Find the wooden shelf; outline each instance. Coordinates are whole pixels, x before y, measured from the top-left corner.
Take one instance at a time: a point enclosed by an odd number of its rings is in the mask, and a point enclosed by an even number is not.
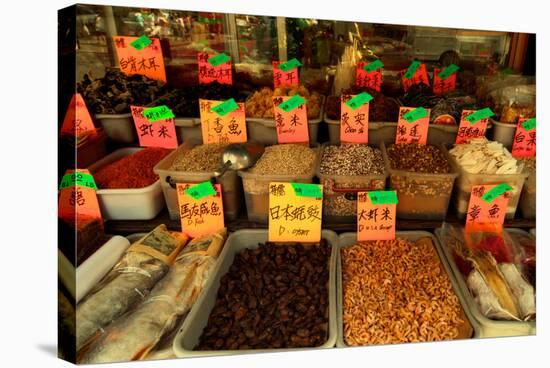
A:
[[[155,218],[151,220],[131,220],[107,221],[105,225],[105,231],[107,234],[126,235],[136,233],[149,232],[157,226],[164,223],[171,230],[181,230],[180,220],[171,220],[167,210],[165,209]],[[397,230],[433,230],[440,227],[443,221],[437,220],[401,220],[397,219]],[[234,231],[246,228],[267,228],[267,224],[263,224],[249,221],[244,214],[236,220],[226,222],[229,231]],[[506,221],[504,227],[520,228],[528,230],[535,227],[537,221],[519,218]],[[356,225],[348,223],[336,224],[327,224],[323,223],[323,228],[333,230],[339,233],[344,232],[352,232],[356,231]],[[453,224],[461,224],[464,222],[455,217],[457,216],[453,214],[448,216],[445,222]]]

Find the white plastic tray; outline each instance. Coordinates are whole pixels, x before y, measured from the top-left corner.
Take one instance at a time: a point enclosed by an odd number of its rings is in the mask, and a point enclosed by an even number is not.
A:
[[[331,230],[322,230],[322,238],[326,239],[328,244],[332,249],[330,259],[330,270],[328,290],[329,294],[329,322],[328,337],[326,343],[318,347],[312,348],[272,349],[202,351],[193,351],[194,347],[198,344],[201,335],[208,321],[210,313],[215,304],[221,278],[227,273],[233,262],[235,255],[243,249],[256,249],[259,243],[267,241],[268,231],[264,229],[246,229],[234,232],[229,236],[209,279],[200,295],[183,323],[174,340],[173,348],[177,357],[217,356],[266,352],[275,352],[308,350],[334,347],[337,337],[336,312],[336,264],[338,245],[338,236]]]
[[[165,204],[159,179],[156,182],[144,188],[132,189],[97,189],[97,195],[102,215],[105,220],[149,220],[154,218],[163,209]],[[88,168],[92,174],[104,166],[117,160],[142,150],[144,148],[122,148],[112,153]]]
[[[127,113],[125,114],[96,114],[95,117],[102,125],[106,135],[112,140],[117,142],[130,143],[137,141],[137,135],[131,113]]]

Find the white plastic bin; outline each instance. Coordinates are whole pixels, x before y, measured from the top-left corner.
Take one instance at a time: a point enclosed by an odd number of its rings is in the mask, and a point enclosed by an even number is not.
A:
[[[96,114],[95,117],[101,124],[108,138],[114,141],[125,143],[132,143],[137,141],[137,134],[131,113],[125,114]]]
[[[172,164],[176,157],[190,151],[198,142],[187,140],[184,143],[158,163],[154,168],[154,172],[160,177],[160,183],[171,219],[176,220],[180,218],[176,189],[176,183],[199,183],[212,180],[214,177],[214,172],[188,172],[171,170]],[[224,209],[224,220],[235,220],[239,213],[242,200],[242,186],[235,170],[228,170],[223,176],[217,179],[222,189],[222,198]]]
[[[178,139],[178,143],[181,144],[187,140],[202,142],[202,134],[200,118],[185,118],[177,117],[174,119],[176,134]]]
[[[160,182],[158,179],[155,183],[143,188],[113,189],[99,189],[96,191],[103,219],[108,220],[149,220],[155,218],[164,207],[164,202]],[[122,148],[112,153],[88,168],[92,175],[102,167],[139,151],[144,148]]]
[[[493,140],[502,143],[507,149],[511,151],[516,130],[516,124],[504,123],[493,120],[490,120],[494,126],[493,133]]]

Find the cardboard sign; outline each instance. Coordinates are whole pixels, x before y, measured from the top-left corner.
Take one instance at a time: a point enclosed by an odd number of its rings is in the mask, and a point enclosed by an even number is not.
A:
[[[198,65],[198,75],[200,84],[207,84],[216,81],[222,84],[232,84],[232,66],[229,57],[225,54],[217,54],[197,53]]]
[[[446,94],[455,90],[456,88],[456,79],[457,75],[456,72],[459,68],[454,64],[452,64],[446,68],[442,71],[438,68],[434,68],[434,72],[433,91],[435,95],[441,95]]]
[[[63,219],[72,220],[78,220],[80,216],[88,216],[94,218],[102,219],[102,217],[96,192],[96,187],[92,176],[88,170],[76,169],[78,170],[67,170],[61,182],[58,203],[58,217]]]
[[[350,101],[360,95],[341,95],[341,101],[340,138],[341,142],[352,143],[368,143],[369,102],[372,97],[368,93],[364,93],[370,97],[370,99],[366,98],[361,99],[355,108],[350,107]]]
[[[507,204],[511,195],[509,191],[513,188],[506,183],[497,185],[478,185],[472,187],[470,199],[466,217],[465,229],[469,232],[484,231],[490,231],[497,232],[501,231],[505,220]]]
[[[396,191],[374,191],[370,192],[359,192],[357,195],[357,241],[383,240],[391,240],[395,238],[396,204],[398,203]]]
[[[151,38],[152,43],[140,49],[135,48],[132,44],[136,45],[136,40],[141,45],[143,40],[137,37],[115,36],[114,39],[119,65],[122,72],[127,75],[140,74],[156,80],[166,82],[166,76],[165,67],[159,38]]]
[[[421,107],[417,108],[411,107],[400,107],[398,123],[396,133],[396,137],[395,144],[406,143],[416,143],[424,145],[427,143],[430,113],[430,109],[425,109]]]
[[[318,187],[316,193],[320,193],[321,195],[309,196],[303,195],[304,191],[296,191],[291,183],[273,182],[269,184],[269,226],[268,237],[270,242],[319,242],[321,238],[322,201],[322,185],[312,184],[301,184],[301,189],[305,186],[314,186]]]
[[[427,74],[425,65],[417,61],[413,61],[408,69],[400,71],[401,80],[405,93],[409,90],[412,85],[417,84],[423,83],[429,86],[429,80]]]
[[[247,141],[247,133],[245,115],[245,103],[237,103],[232,99],[225,101],[207,100],[199,99],[201,126],[203,141],[204,144],[225,142],[223,143],[241,143]],[[235,104],[237,108],[234,110]]]
[[[484,118],[478,120],[473,123],[469,122],[466,118],[475,112],[475,110],[463,110],[461,114],[461,118],[457,134],[456,140],[455,144],[460,144],[468,142],[470,139],[475,138],[484,137],[485,135],[489,118],[488,117]]]
[[[299,76],[298,67],[290,68],[285,71],[280,68],[282,64],[277,61],[272,61],[273,69],[274,88],[281,86],[286,86],[299,85]]]
[[[377,60],[370,63],[362,62],[358,62],[356,68],[356,87],[362,87],[372,89],[380,92],[382,83],[382,68],[384,64],[379,60]]]
[[[77,93],[70,100],[69,106],[65,115],[61,131],[62,134],[66,134],[77,137],[81,136],[88,132],[95,132],[96,130],[89,112],[81,94]]]
[[[275,123],[277,132],[278,143],[296,143],[309,142],[309,134],[307,114],[307,107],[304,99],[297,95],[291,97],[285,96],[274,96],[273,99]]]
[[[513,143],[512,151],[512,155],[517,158],[530,157],[536,157],[536,118],[529,119],[523,118],[519,118],[517,126]]]
[[[214,232],[225,228],[221,186],[220,184],[213,185],[209,182],[199,184],[183,183],[177,183],[176,188],[180,217],[182,232],[191,237],[196,237]]]
[[[146,108],[139,106],[131,106],[131,112],[139,140],[140,146],[145,147],[157,147],[173,149],[178,147],[177,137],[175,129],[175,124],[173,118],[158,120],[151,122],[144,116],[144,111]]]

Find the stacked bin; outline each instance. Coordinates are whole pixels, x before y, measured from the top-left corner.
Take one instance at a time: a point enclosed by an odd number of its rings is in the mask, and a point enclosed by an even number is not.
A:
[[[405,219],[445,220],[455,179],[458,175],[455,170],[445,174],[420,173],[392,168],[386,150],[386,145],[382,143],[382,149],[386,167],[389,177],[389,187],[397,192],[398,199],[397,210],[397,217]],[[449,156],[442,146],[438,146],[449,160]]]
[[[454,168],[459,174],[454,190],[453,200],[459,219],[464,219],[468,208],[472,187],[478,185],[496,185],[506,183],[514,188],[509,192],[510,198],[506,210],[506,220],[510,220],[514,218],[519,201],[520,196],[527,174],[523,173],[523,164],[520,164],[519,174],[472,174],[463,169],[452,155],[448,155]]]
[[[323,186],[323,218],[326,223],[356,223],[357,192],[384,190],[386,181],[387,174],[358,175],[357,176],[345,175],[322,174],[320,171],[321,160],[323,156],[323,150],[331,143],[326,143],[321,146],[321,150],[317,164],[316,170],[316,174]]]
[[[312,166],[310,172],[306,174],[300,175],[295,174],[291,175],[271,175],[257,174],[246,171],[239,171],[237,175],[241,176],[249,221],[264,223],[268,223],[269,199],[269,182],[285,182],[312,183],[319,156],[319,148],[315,145],[316,155],[316,160]]]
[[[154,171],[160,178],[160,182],[171,220],[176,220],[180,218],[176,189],[176,183],[200,183],[206,181],[213,181],[220,184],[222,189],[222,197],[224,209],[224,216],[226,220],[232,220],[236,219],[239,213],[242,194],[242,187],[235,170],[228,170],[223,176],[216,178],[214,172],[196,172],[176,171],[171,169],[173,163],[176,157],[190,151],[190,150],[199,143],[187,140],[173,152],[167,156],[154,167]],[[220,166],[222,164],[220,159]]]

